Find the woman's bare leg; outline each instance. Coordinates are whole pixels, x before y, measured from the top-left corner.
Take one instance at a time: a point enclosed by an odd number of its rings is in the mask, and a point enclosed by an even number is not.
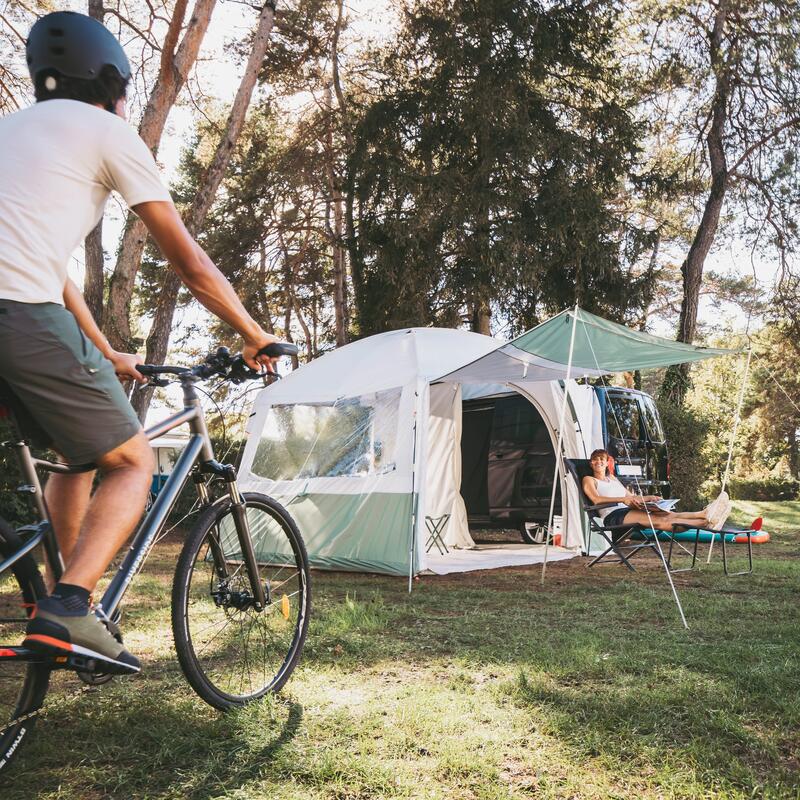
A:
[[[706,523],[706,518],[704,515],[694,516],[673,513],[648,515],[645,511],[632,510],[627,513],[624,518],[624,523],[639,524],[645,527],[668,531],[672,531],[674,525],[693,527],[701,523]]]

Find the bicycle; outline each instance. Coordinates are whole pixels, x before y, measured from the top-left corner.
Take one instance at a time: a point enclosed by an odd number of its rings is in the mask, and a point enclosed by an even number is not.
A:
[[[141,365],[136,368],[158,386],[181,383],[185,408],[145,431],[150,440],[187,423],[192,434],[161,491],[141,521],[128,550],[95,611],[119,640],[119,604],[165,526],[168,515],[190,476],[197,490],[201,511],[182,548],[173,578],[171,619],[178,659],[187,681],[202,699],[221,711],[237,707],[279,690],[286,683],[300,657],[307,632],[311,603],[308,557],[298,528],[284,508],[266,495],[239,492],[235,467],[216,462],[195,383],[217,377],[237,383],[263,377],[222,347],[194,367]],[[0,770],[8,766],[40,714],[53,670],[73,670],[87,684],[103,683],[113,677],[108,667],[78,654],[44,656],[18,645],[36,601],[47,593],[32,551],[39,545],[56,581],[63,572],[63,563],[47,513],[37,469],[56,474],[90,470],[93,466],[75,467],[32,457],[26,439],[5,443],[16,451],[25,483],[18,489],[31,499],[41,522],[16,529],[0,519]],[[297,346],[275,342],[260,352],[273,357],[296,354]],[[226,493],[212,500],[211,483],[222,480]]]

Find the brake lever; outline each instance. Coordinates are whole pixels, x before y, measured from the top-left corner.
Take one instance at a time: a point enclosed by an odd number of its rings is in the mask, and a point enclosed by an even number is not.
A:
[[[248,366],[241,355],[236,355],[231,362],[228,374],[228,378],[235,384],[240,384],[246,381],[261,378],[264,380],[265,385],[268,385],[281,377],[277,372],[260,372]]]

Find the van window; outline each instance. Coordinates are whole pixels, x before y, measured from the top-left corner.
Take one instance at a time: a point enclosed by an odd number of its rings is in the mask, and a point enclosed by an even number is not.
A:
[[[633,440],[639,440],[641,435],[640,420],[640,408],[637,398],[615,394],[607,394],[606,415],[607,430],[609,437]]]
[[[665,442],[665,437],[660,422],[659,416],[653,400],[649,397],[641,397],[642,401],[645,423],[648,435],[651,441],[657,443]]]

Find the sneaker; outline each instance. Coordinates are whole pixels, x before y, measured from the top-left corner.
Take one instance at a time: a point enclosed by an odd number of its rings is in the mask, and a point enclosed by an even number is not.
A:
[[[722,508],[729,500],[728,493],[723,491],[710,503],[703,509],[706,514],[706,518],[710,520],[713,519]]]
[[[719,504],[715,511],[709,518],[709,527],[714,530],[721,530],[730,515],[732,508],[732,502],[726,497],[723,503]]]
[[[34,612],[27,625],[23,645],[35,651],[49,655],[70,653],[98,660],[101,664],[129,673],[140,672],[140,661],[127,651],[93,612],[77,612],[66,609],[58,599],[47,597],[39,601]]]

